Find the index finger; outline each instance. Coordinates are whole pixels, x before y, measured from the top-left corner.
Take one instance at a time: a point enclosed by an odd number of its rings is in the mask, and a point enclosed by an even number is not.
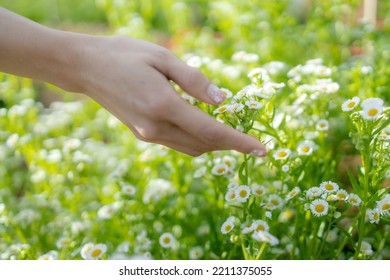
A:
[[[267,153],[265,146],[254,137],[240,132],[214,119],[199,109],[189,104],[183,100],[181,106],[176,106],[170,116],[170,121],[171,121],[184,130],[195,136],[205,143],[214,148],[214,150],[235,150],[243,153],[261,157],[266,155]]]

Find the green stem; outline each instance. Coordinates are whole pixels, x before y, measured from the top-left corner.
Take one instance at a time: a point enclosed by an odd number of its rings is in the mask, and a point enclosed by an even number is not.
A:
[[[369,141],[365,141],[365,147],[364,152],[362,156],[362,159],[364,171],[364,175],[363,196],[363,201],[359,219],[358,224],[358,240],[354,257],[354,259],[358,259],[358,258],[360,251],[362,242],[364,237],[365,223],[365,218],[369,193],[369,185],[371,180],[370,176],[371,170],[370,145]],[[368,138],[371,139],[371,137]]]
[[[258,253],[255,258],[255,260],[260,260],[261,257],[266,247],[267,243],[268,242],[263,242],[262,246],[260,248]]]

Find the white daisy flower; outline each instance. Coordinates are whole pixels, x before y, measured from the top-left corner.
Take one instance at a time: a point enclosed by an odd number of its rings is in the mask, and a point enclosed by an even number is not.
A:
[[[339,189],[335,195],[336,196],[336,200],[347,200],[349,195],[347,191],[343,189]]]
[[[382,99],[378,98],[368,98],[361,103],[362,110],[361,114],[364,119],[367,120],[375,120],[383,111],[383,107],[384,103]]]
[[[136,193],[136,189],[133,185],[127,184],[123,184],[122,187],[122,193],[129,196],[134,196]]]
[[[373,223],[378,224],[380,220],[380,212],[378,208],[374,208],[376,209],[367,209],[367,211],[366,216],[367,214],[370,222],[370,223],[375,224]]]
[[[268,199],[265,205],[265,208],[269,210],[279,209],[279,208],[283,207],[284,203],[283,199],[279,196],[275,194],[271,194],[268,198]]]
[[[189,252],[189,258],[192,260],[197,260],[202,258],[204,254],[204,250],[203,247],[199,246],[197,246],[192,248],[191,248]]]
[[[255,224],[250,222],[246,222],[241,225],[242,234],[247,234],[254,231],[255,227]]]
[[[335,242],[338,238],[338,233],[337,229],[333,229],[329,231],[327,236],[326,238],[326,242],[330,243]]]
[[[318,197],[319,196],[323,193],[323,189],[319,187],[313,187],[309,189],[306,192],[306,196],[310,198]]]
[[[82,248],[80,253],[83,259],[88,260],[93,260],[101,258],[106,252],[107,250],[107,246],[104,244],[100,244],[86,243]]]
[[[320,188],[325,192],[330,193],[336,192],[339,188],[338,184],[334,182],[330,181],[325,181],[320,184]]]
[[[239,183],[236,181],[232,181],[228,184],[227,188],[229,189],[232,188],[235,188],[239,186]]]
[[[278,83],[270,82],[266,82],[263,86],[255,95],[257,96],[268,100],[273,95],[277,92],[276,91],[284,87],[286,85],[283,83]]]
[[[266,211],[265,213],[265,217],[271,220],[272,220],[272,212],[270,211]]]
[[[228,166],[230,170],[233,170],[236,166],[236,162],[237,162],[235,158],[231,156],[225,156],[222,158],[222,162]]]
[[[281,148],[274,152],[273,156],[275,160],[283,160],[287,159],[290,155],[291,154],[291,150],[286,148]]]
[[[382,99],[378,98],[369,98],[362,101],[361,106],[363,108],[368,107],[374,104],[374,105],[378,106],[382,106],[384,105],[384,101]]]
[[[316,124],[316,129],[320,131],[327,131],[329,128],[329,122],[327,120],[323,119],[321,120],[319,120]]]
[[[350,192],[348,200],[350,204],[354,206],[358,206],[360,205],[362,201],[360,197],[357,194],[351,193]]]
[[[314,152],[313,151],[317,149],[318,147],[314,142],[309,140],[304,140],[306,141],[303,141],[298,144],[297,151],[299,155],[310,155]]]
[[[269,231],[269,226],[267,222],[263,220],[255,220],[254,222],[253,220],[252,226],[254,230],[258,232],[259,231]]]
[[[233,113],[237,113],[241,112],[244,108],[245,106],[243,104],[239,103],[236,103],[229,105],[229,112]]]
[[[326,215],[328,212],[329,205],[327,201],[322,199],[315,199],[310,205],[310,209],[313,214],[318,217]]]
[[[149,250],[152,244],[151,240],[147,237],[147,234],[146,230],[143,230],[141,233],[136,236],[137,245],[141,248],[145,250]]]
[[[364,108],[363,109],[361,113],[362,117],[366,120],[375,120],[383,111],[383,107],[378,107],[380,106],[371,105],[373,106],[367,106]]]
[[[317,76],[324,77],[328,77],[332,74],[332,70],[329,68],[323,65],[317,65],[314,69],[314,75]]]
[[[266,242],[270,244],[271,246],[275,246],[279,244],[279,239],[274,236],[267,231],[257,231],[259,232],[254,232],[251,237],[257,241],[262,242]]]
[[[221,227],[221,230],[222,234],[226,234],[233,230],[234,226],[234,220],[232,219],[227,219],[223,224]]]
[[[100,219],[110,219],[116,212],[119,209],[120,205],[121,204],[116,202],[111,204],[105,205],[103,206],[99,209],[97,214]]]
[[[219,107],[213,111],[214,116],[215,115],[218,114],[222,114],[229,111],[230,109],[230,105],[223,105]]]
[[[236,200],[241,203],[245,203],[249,197],[251,192],[251,190],[248,186],[244,185],[241,185],[235,189]]]
[[[225,88],[220,88],[220,92],[221,90],[222,92],[226,97],[227,98],[233,97],[231,96],[233,95],[231,91]]]
[[[360,102],[360,98],[358,97],[354,97],[351,99],[349,99],[342,104],[342,111],[346,112],[351,111],[357,107]]]
[[[366,241],[362,241],[360,251],[361,252],[368,256],[374,255],[372,254],[375,252],[373,252],[371,244]],[[357,247],[357,244],[356,245]]]
[[[58,259],[58,255],[59,255],[58,251],[56,251],[52,250],[45,254],[38,257],[38,260],[56,260]]]
[[[266,192],[266,190],[264,186],[263,185],[253,184],[252,187],[252,194],[255,196],[263,196]]]
[[[203,166],[199,168],[195,171],[193,176],[195,177],[193,178],[199,178],[203,177],[206,173],[207,169],[206,166]]]
[[[164,248],[171,248],[173,245],[175,241],[175,240],[174,236],[170,233],[169,232],[165,232],[160,236],[159,241],[160,245]]]
[[[229,188],[228,191],[225,196],[225,200],[228,202],[235,201],[237,197],[236,192],[236,188]]]
[[[63,237],[59,239],[56,243],[57,248],[61,249],[64,248],[68,248],[71,244],[71,240],[69,238]]]
[[[298,195],[301,191],[299,187],[297,186],[293,188],[286,196],[286,200],[289,200],[293,198]]]
[[[212,169],[212,171],[211,169],[212,174],[219,176],[227,174],[228,170],[229,172],[229,168],[226,164],[222,163],[219,163],[221,164],[216,164]]]
[[[381,214],[389,214],[390,212],[390,194],[387,194],[383,199],[377,202],[377,207],[379,210]]]
[[[270,80],[270,78],[267,72],[264,68],[256,68],[252,70],[248,73],[248,76],[254,84],[257,84],[259,82],[265,82]]]
[[[257,101],[250,99],[245,102],[245,104],[248,108],[253,110],[257,110],[261,108],[262,108],[263,104]]]

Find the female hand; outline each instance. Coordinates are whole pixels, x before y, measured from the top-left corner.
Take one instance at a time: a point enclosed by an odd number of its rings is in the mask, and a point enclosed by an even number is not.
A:
[[[169,82],[174,81],[187,93],[204,102],[215,105],[224,101],[225,95],[203,75],[200,71],[185,64],[166,49],[151,43],[129,37],[119,36],[93,36],[77,33],[65,32],[47,28],[0,8],[0,36],[5,39],[0,41],[0,70],[52,83],[66,90],[83,93],[97,101],[126,125],[140,140],[161,144],[190,155],[196,156],[208,151],[232,149],[257,156],[266,156],[266,148],[256,139],[219,122],[182,99]]]

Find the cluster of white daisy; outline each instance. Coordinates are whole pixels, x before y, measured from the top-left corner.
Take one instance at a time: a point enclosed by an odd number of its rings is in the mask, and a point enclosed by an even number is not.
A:
[[[361,101],[359,97],[356,96],[352,98],[347,100],[343,103],[341,107],[344,112],[357,112],[361,115],[363,119],[370,121],[374,121],[375,120],[383,113],[384,109],[384,102],[382,99],[375,97],[366,99],[361,102],[359,101]],[[359,112],[358,109],[360,104],[361,109]]]
[[[238,231],[240,233],[246,235],[250,234],[253,239],[259,242],[264,242],[268,243],[272,246],[278,245],[280,240],[269,232],[269,226],[267,222],[263,220],[259,219],[242,223],[240,221],[237,217],[233,216],[229,216],[221,226],[221,233],[226,234],[231,233],[234,229],[236,225],[239,225],[240,227]]]
[[[361,198],[357,194],[349,193],[345,189],[340,189],[338,184],[334,182],[330,181],[323,181],[318,187],[316,186],[310,188],[306,190],[304,199],[305,203],[305,209],[310,210],[312,214],[318,217],[325,216],[329,213],[333,214],[337,218],[341,217],[341,213],[337,212],[336,205],[330,204],[333,202],[338,202],[343,201],[348,203],[352,206],[359,206],[362,202]]]
[[[199,178],[205,176],[209,172],[215,176],[224,176],[230,178],[235,175],[235,171],[237,164],[237,160],[235,156],[229,155],[223,155],[218,152],[215,152],[212,160],[210,160],[205,156],[201,156],[194,159],[194,165],[201,166],[195,170],[194,175],[195,178]]]
[[[296,154],[300,156],[309,156],[315,151],[318,149],[318,146],[314,141],[310,140],[303,140],[297,144],[296,150]],[[291,156],[293,152],[291,149],[285,148],[280,148],[273,152],[273,157],[275,160],[279,160],[281,161],[286,160]]]
[[[390,215],[390,194],[386,194],[382,199],[377,201],[376,203],[376,207],[372,209],[367,209],[366,216],[370,222],[370,223],[377,224],[380,222],[381,216],[384,216],[389,217]]]
[[[247,133],[252,127],[260,110],[266,105],[264,101],[270,99],[281,89],[285,86],[285,84],[273,82],[269,74],[265,68],[256,68],[247,73],[251,81],[251,84],[245,87],[233,95],[228,89],[222,89],[225,93],[229,101],[227,104],[222,105],[213,111],[214,115],[218,115],[226,122],[240,131],[246,132]]]

